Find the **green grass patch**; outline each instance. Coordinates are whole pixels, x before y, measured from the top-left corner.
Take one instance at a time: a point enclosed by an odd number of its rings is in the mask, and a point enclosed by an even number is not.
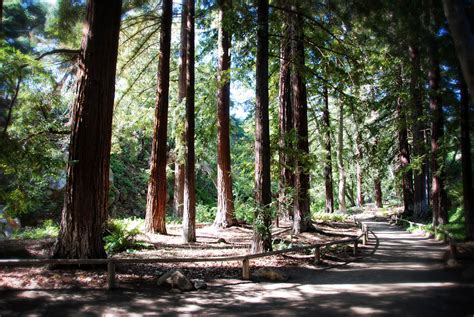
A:
[[[59,225],[52,220],[48,219],[43,222],[40,226],[35,228],[29,227],[22,228],[16,231],[12,235],[12,239],[31,239],[36,240],[48,238],[54,238],[58,236],[59,230]]]

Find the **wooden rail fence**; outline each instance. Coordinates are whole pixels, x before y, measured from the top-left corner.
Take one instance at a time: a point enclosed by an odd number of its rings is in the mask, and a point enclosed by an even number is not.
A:
[[[107,265],[108,290],[116,288],[116,277],[115,268],[117,264],[122,264],[139,263],[143,264],[160,263],[185,263],[208,262],[220,262],[241,261],[242,265],[242,278],[246,280],[250,279],[250,260],[260,258],[281,254],[314,249],[314,263],[317,264],[321,263],[321,250],[322,248],[340,244],[348,244],[353,243],[353,255],[357,254],[359,241],[362,240],[362,244],[366,246],[369,236],[368,226],[354,218],[354,220],[361,230],[361,234],[356,237],[315,244],[304,246],[299,246],[281,250],[238,256],[214,257],[178,258],[149,258],[145,259],[137,258],[118,258],[96,259],[0,259],[0,266],[22,266],[27,267],[41,265]]]

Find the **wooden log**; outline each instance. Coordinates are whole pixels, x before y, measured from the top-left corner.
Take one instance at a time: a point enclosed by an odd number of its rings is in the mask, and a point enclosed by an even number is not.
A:
[[[244,258],[244,260],[242,262],[242,276],[244,280],[249,280],[250,278],[250,271],[249,260],[248,258]]]
[[[110,260],[108,263],[107,268],[108,266],[108,289],[111,290],[116,288],[115,269],[115,264],[113,260]]]
[[[457,251],[455,242],[454,241],[450,239],[449,241],[450,253],[450,258],[455,260],[456,258]]]
[[[320,247],[318,246],[316,246],[314,250],[314,263],[316,264],[320,264],[321,262],[321,256]]]

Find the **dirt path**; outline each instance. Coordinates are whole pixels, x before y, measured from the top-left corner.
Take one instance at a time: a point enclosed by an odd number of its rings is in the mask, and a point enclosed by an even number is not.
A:
[[[131,291],[123,289],[114,291],[94,290],[34,290],[0,291],[0,316],[21,315],[84,315],[88,316],[105,315],[140,315],[147,314],[174,315],[178,314],[191,315],[281,315],[285,316],[300,315],[388,315],[419,316],[423,315],[438,316],[461,316],[474,314],[474,283],[462,281],[460,270],[446,269],[442,258],[447,246],[439,242],[428,239],[420,235],[407,233],[386,223],[365,220],[379,238],[379,246],[375,254],[355,263],[329,269],[315,266],[289,269],[291,279],[285,283],[250,282],[239,280],[213,280],[207,290],[184,293],[174,293],[148,289]],[[374,248],[374,240],[370,240],[369,247]]]

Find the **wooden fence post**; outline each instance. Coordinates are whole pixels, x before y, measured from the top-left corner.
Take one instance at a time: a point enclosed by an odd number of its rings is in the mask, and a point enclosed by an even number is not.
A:
[[[357,255],[358,245],[358,241],[357,238],[354,242],[353,254],[354,256]]]
[[[108,289],[111,290],[116,288],[115,271],[115,263],[112,261],[114,260],[109,260],[108,265],[107,263],[108,271]]]
[[[242,262],[242,275],[243,279],[248,280],[250,279],[250,273],[249,260],[248,258],[244,258]]]
[[[316,246],[314,252],[314,262],[315,264],[319,264],[321,263],[321,259],[320,246]]]

